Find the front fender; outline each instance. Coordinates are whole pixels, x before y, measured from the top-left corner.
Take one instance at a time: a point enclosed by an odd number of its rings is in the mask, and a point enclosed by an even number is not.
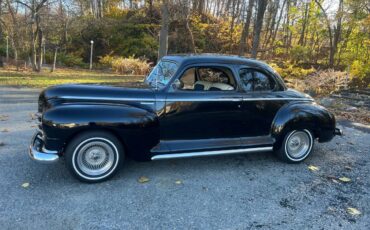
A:
[[[276,141],[276,147],[279,147],[281,143],[287,132],[294,129],[308,129],[313,132],[314,137],[319,139],[320,142],[330,141],[333,138],[335,129],[335,118],[328,110],[314,102],[292,102],[283,106],[277,113],[273,121],[271,129],[271,135]]]
[[[48,110],[43,114],[42,123],[42,127],[49,144],[48,149],[57,149],[59,152],[68,142],[76,134],[89,129],[102,129],[111,131],[122,140],[129,153],[136,154],[137,151],[141,154],[145,153],[159,142],[159,124],[158,119],[155,113],[148,110],[127,105],[93,104],[62,104]]]

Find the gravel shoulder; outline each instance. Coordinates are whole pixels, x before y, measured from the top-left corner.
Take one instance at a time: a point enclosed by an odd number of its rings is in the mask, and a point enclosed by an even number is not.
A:
[[[97,184],[83,184],[74,179],[67,171],[63,161],[50,165],[44,165],[31,161],[26,153],[30,139],[35,129],[31,114],[36,111],[38,90],[0,87],[0,176],[0,219],[1,229],[150,229],[370,229],[370,143],[370,127],[362,124],[345,121],[340,121],[339,126],[346,134],[342,137],[337,137],[329,143],[316,143],[313,154],[302,164],[290,164],[282,163],[270,153],[261,153],[227,156],[148,162],[127,161],[121,171],[112,180]],[[361,215],[350,215],[347,208],[354,208],[360,211]],[[143,184],[137,181],[142,176],[148,177],[149,181]],[[339,181],[341,177],[351,178],[350,182]],[[309,166],[316,166],[318,171],[309,170]],[[25,188],[21,185],[25,183],[30,183]]]

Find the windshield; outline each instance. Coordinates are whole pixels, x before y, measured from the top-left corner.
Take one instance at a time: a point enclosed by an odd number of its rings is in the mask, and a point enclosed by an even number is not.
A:
[[[178,68],[177,64],[173,62],[167,61],[160,61],[153,69],[146,78],[144,82],[154,87],[160,89],[167,85],[167,84],[174,75]]]

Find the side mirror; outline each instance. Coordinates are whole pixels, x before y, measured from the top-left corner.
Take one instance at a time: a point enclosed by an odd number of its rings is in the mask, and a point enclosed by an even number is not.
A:
[[[172,83],[172,87],[175,89],[182,89],[184,85],[183,82],[178,79],[177,79]]]

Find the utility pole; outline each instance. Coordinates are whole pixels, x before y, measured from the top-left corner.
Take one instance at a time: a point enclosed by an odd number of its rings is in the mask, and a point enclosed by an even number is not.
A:
[[[90,64],[89,69],[92,70],[92,66],[93,54],[93,47],[94,41],[92,40],[90,41],[91,43],[90,58]]]

